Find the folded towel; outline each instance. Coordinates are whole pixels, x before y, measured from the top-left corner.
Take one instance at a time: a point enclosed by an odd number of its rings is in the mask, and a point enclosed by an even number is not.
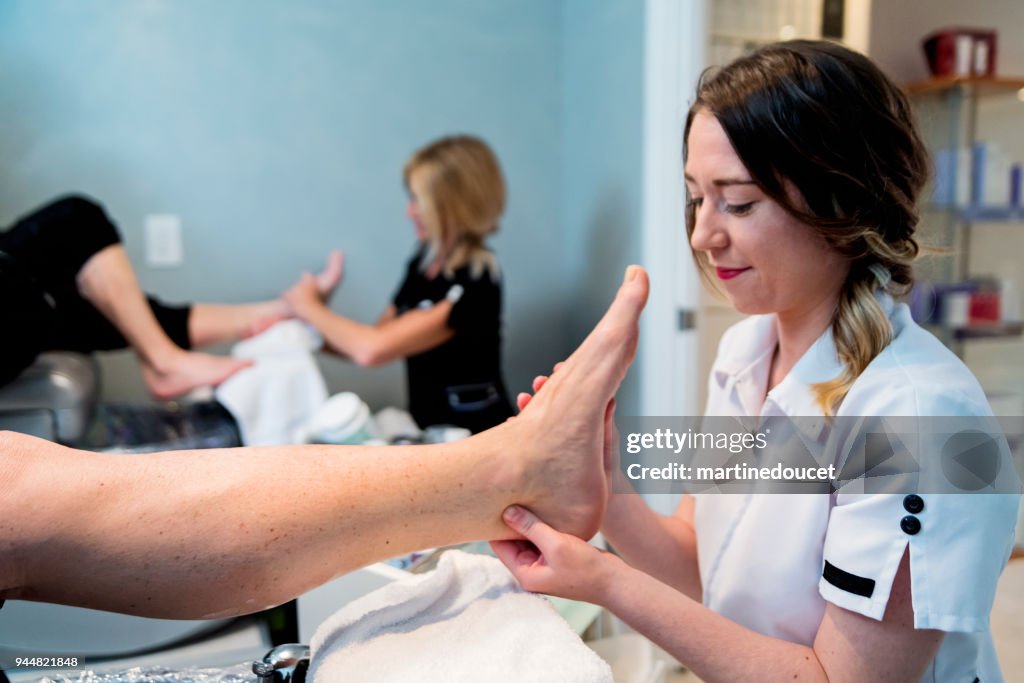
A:
[[[435,571],[398,580],[347,605],[326,620],[315,633],[311,643],[311,661],[308,679],[315,683],[352,682],[502,682],[612,683],[611,668],[584,644],[545,598],[523,591],[497,558],[454,551],[444,552]]]
[[[217,387],[214,397],[236,418],[244,446],[275,445],[301,442],[305,423],[327,399],[326,384],[312,354],[322,345],[322,339],[312,328],[298,321],[290,320],[278,323],[262,333],[235,345],[232,350],[232,356],[256,360],[254,365],[237,373]]]

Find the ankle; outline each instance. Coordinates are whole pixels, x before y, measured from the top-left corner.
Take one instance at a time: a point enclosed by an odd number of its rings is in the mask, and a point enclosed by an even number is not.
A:
[[[141,350],[137,350],[137,354],[141,364],[152,372],[158,375],[164,375],[172,373],[180,363],[183,357],[187,356],[188,352],[172,344],[170,344],[165,347],[155,350],[148,350],[146,353]]]
[[[478,464],[480,475],[479,480],[484,493],[495,496],[502,509],[514,503],[529,504],[530,473],[528,465],[528,456],[510,423],[506,423],[458,443],[469,450],[467,455]]]

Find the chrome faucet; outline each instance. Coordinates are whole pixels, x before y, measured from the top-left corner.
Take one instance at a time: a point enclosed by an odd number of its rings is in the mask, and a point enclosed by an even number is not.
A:
[[[305,683],[309,664],[310,650],[308,646],[297,644],[284,644],[276,647],[269,651],[261,660],[253,661],[252,672],[257,675],[257,683]]]

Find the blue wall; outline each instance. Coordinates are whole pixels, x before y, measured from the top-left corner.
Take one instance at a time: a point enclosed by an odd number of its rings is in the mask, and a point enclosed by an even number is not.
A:
[[[644,3],[633,0],[565,0],[563,7],[564,18],[562,116],[563,189],[562,212],[569,290],[573,304],[567,321],[571,344],[579,343],[603,312],[615,292],[627,265],[640,262],[642,251],[644,51]],[[619,414],[636,414],[639,409],[638,362],[631,371],[618,396]]]
[[[506,276],[506,365],[512,391],[523,389],[535,373],[566,354],[605,305],[624,264],[639,256],[637,225],[640,185],[643,3],[630,0],[517,0],[513,2],[390,0],[104,0],[3,0],[0,14],[0,225],[54,195],[74,189],[101,198],[120,226],[143,285],[169,299],[241,301],[276,295],[303,271],[320,267],[329,247],[343,247],[349,255],[345,284],[333,303],[336,310],[368,322],[376,317],[392,293],[413,244],[399,172],[412,149],[439,135],[459,131],[479,134],[494,144],[509,182],[509,210],[495,243]],[[364,371],[337,360],[323,361],[332,390],[353,389],[376,406],[404,401],[401,365]],[[172,212],[183,219],[185,262],[181,268],[155,269],[144,266],[143,215]],[[142,394],[130,355],[106,358],[108,394],[118,399]]]

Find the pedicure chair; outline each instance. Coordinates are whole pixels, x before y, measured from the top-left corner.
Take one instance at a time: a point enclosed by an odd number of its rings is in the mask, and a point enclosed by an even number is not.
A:
[[[94,416],[99,394],[99,374],[95,357],[69,352],[48,352],[40,355],[35,362],[10,383],[0,387],[0,429],[26,433],[67,444],[75,443],[84,437]]]

